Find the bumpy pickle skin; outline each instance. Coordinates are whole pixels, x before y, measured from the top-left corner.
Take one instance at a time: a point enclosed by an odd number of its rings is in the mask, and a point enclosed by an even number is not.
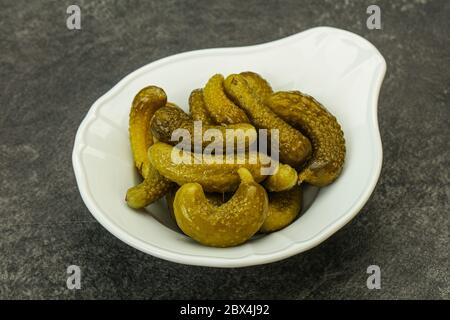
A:
[[[297,171],[288,165],[284,164],[279,164],[276,169],[276,174],[270,176],[264,181],[264,185],[266,189],[272,192],[280,192],[289,190],[296,185],[298,180],[298,176]]]
[[[251,121],[258,129],[279,129],[279,154],[280,162],[287,164],[295,168],[299,167],[303,163],[310,157],[312,149],[310,141],[299,131],[295,129],[279,117],[268,107],[264,104],[260,98],[255,95],[242,75],[231,75],[226,78],[224,84],[225,90],[232,100],[236,102],[241,108],[245,110]]]
[[[292,223],[300,213],[302,205],[302,191],[300,186],[297,185],[288,191],[270,193],[268,194],[269,200],[269,206],[267,218],[265,220],[259,231],[262,233],[267,233],[276,231],[281,229]]]
[[[159,173],[154,167],[150,165],[148,169],[148,173],[143,182],[136,186],[128,189],[126,196],[126,201],[128,205],[132,208],[136,209],[140,209],[145,207],[162,197],[172,188],[174,184]]]
[[[168,179],[175,182],[180,186],[190,182],[195,182],[200,184],[206,192],[232,192],[239,186],[239,176],[237,172],[239,168],[244,167],[250,171],[253,176],[255,181],[260,182],[266,178],[261,172],[263,165],[257,156],[255,161],[250,161],[248,155],[239,155],[245,158],[242,164],[235,161],[231,161],[227,162],[226,156],[204,156],[201,160],[202,154],[196,154],[192,152],[185,152],[188,161],[179,163],[177,156],[181,153],[177,152],[177,148],[162,142],[157,142],[149,148],[148,155],[151,163],[158,171],[162,175]],[[222,159],[222,163],[218,163],[218,158]]]
[[[156,111],[167,104],[167,97],[165,93],[161,88],[154,86],[148,86],[140,91],[134,98],[131,109],[129,119],[129,128],[130,142],[136,167],[140,173],[144,178],[143,182],[129,189],[128,189],[125,200],[130,207],[136,209],[141,209],[162,197],[169,190],[173,183],[158,173],[156,169],[150,164],[147,153],[149,148],[153,143],[153,138],[150,131],[150,121]]]
[[[189,111],[193,120],[196,121],[202,121],[202,125],[214,125],[216,124],[210,115],[206,107],[203,96],[203,89],[196,89],[191,92],[189,99]]]
[[[326,186],[336,180],[340,174],[344,164],[346,151],[344,134],[336,118],[323,106],[313,98],[298,91],[291,92],[278,92],[270,96],[266,101],[267,105],[277,114],[286,121],[303,132],[311,140],[313,147],[313,156],[299,173],[299,183],[306,182],[312,185],[320,187]]]
[[[206,198],[210,204],[214,207],[219,207],[230,199],[232,195],[232,193],[218,193],[204,192]],[[172,218],[175,219],[174,209],[173,208],[173,204],[175,197],[177,191],[178,191],[179,187],[174,187],[176,188],[171,188],[169,192],[167,193],[165,197],[169,212]]]
[[[241,180],[239,187],[231,199],[221,206],[216,207],[212,205],[206,198],[201,185],[197,183],[189,183],[182,186],[176,193],[173,205],[177,224],[184,233],[196,241],[207,246],[222,247],[229,247],[238,245],[243,243],[252,237],[260,228],[267,216],[268,208],[268,197],[265,189],[254,181],[250,172],[246,168],[241,168],[237,171]]]
[[[240,75],[244,77],[247,82],[248,86],[253,90],[255,95],[258,97],[260,97],[263,102],[268,96],[270,96],[273,92],[272,88],[271,86],[267,80],[257,73],[249,71],[245,71],[247,72],[241,72]]]
[[[269,203],[267,216],[258,232],[265,233],[273,232],[281,229],[292,223],[300,213],[302,205],[302,190],[300,186],[294,184],[294,187],[287,191],[279,192],[268,192]],[[213,208],[217,208],[227,202],[231,198],[231,194],[211,193],[205,193],[205,197]],[[173,207],[174,198],[178,188],[174,188],[166,194],[166,199],[171,216],[175,218]]]
[[[227,137],[227,130],[241,130],[240,132],[246,140],[243,142],[247,148],[257,139],[257,133],[255,128],[250,124],[246,123],[223,126],[209,125],[201,123],[201,130],[197,129],[200,132],[195,132],[194,120],[180,108],[172,105],[166,105],[155,112],[150,126],[152,134],[159,141],[173,145],[177,145],[179,142],[178,140],[172,141],[172,134],[178,129],[185,129],[189,134],[191,142],[192,150],[194,150],[194,144],[196,143],[195,136],[204,137],[207,131],[213,129],[222,134],[212,139],[215,145],[221,145],[225,152]],[[205,138],[202,142],[202,148],[204,148],[211,144],[210,140]],[[232,131],[237,134],[231,141],[235,146],[238,140],[237,137],[238,131]]]
[[[226,124],[249,123],[249,120],[245,112],[233,103],[227,96],[224,91],[224,77],[220,74],[216,74],[209,79],[203,90],[203,98],[208,112],[214,121],[218,124]]]
[[[149,161],[148,162],[147,152],[148,148],[153,142],[150,130],[150,121],[156,110],[166,105],[167,97],[163,89],[155,86],[148,86],[139,91],[133,100],[129,116],[129,137],[135,165],[142,177],[145,177],[148,171]]]

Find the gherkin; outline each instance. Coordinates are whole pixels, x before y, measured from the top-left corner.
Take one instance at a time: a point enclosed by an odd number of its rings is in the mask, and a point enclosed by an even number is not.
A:
[[[206,198],[201,185],[197,183],[189,183],[182,186],[176,193],[173,204],[173,208],[177,224],[183,232],[195,240],[205,245],[219,247],[228,247],[237,245],[246,241],[254,235],[260,228],[266,218],[268,209],[268,199],[267,194],[264,188],[254,181],[250,172],[244,168],[239,168],[238,173],[241,181],[238,188],[229,201],[219,206],[212,205]]]
[[[229,75],[225,81],[224,85],[227,93],[240,107],[246,111],[252,123],[259,129],[275,129],[279,130],[279,156],[280,162],[287,164],[295,168],[299,167],[303,163],[308,159],[311,153],[311,142],[301,132],[295,129],[283,120],[268,107],[263,102],[260,98],[256,96],[242,75]]]
[[[204,101],[209,114],[216,123],[221,124],[227,124],[248,123],[249,120],[245,112],[233,103],[227,96],[224,91],[224,77],[220,74],[216,74],[209,79],[203,90]]]
[[[271,175],[264,181],[264,185],[267,190],[274,192],[279,192],[288,190],[294,187],[297,183],[298,178],[297,171],[288,165],[284,164],[279,164],[276,169],[275,174]]]
[[[266,179],[274,163],[267,162],[267,157],[259,153],[248,152],[243,154],[225,155],[206,155],[198,154],[184,150],[183,151],[162,142],[157,142],[148,149],[149,159],[153,167],[157,169],[159,173],[168,179],[182,185],[191,182],[196,182],[200,184],[206,192],[231,192],[235,191],[239,184],[238,169],[243,167],[250,171],[254,180],[258,183]],[[270,178],[280,181],[284,180],[284,170],[277,170]]]
[[[228,192],[235,191],[239,184],[239,176],[237,172],[239,168],[244,167],[251,172],[256,182],[262,181],[266,178],[261,172],[263,165],[258,156],[254,159],[257,161],[250,161],[249,154],[241,155],[243,162],[239,163],[234,156],[218,155],[207,156],[191,152],[181,151],[177,152],[175,147],[161,142],[158,142],[149,148],[148,154],[151,163],[164,177],[181,185],[191,182],[196,182],[202,185],[203,189],[208,192]]]
[[[150,165],[148,171],[147,175],[142,183],[132,188],[128,189],[126,196],[126,201],[128,205],[132,208],[138,209],[143,208],[162,197],[172,188],[174,184],[169,180],[160,174],[154,167]]]
[[[139,91],[133,99],[129,117],[129,137],[134,160],[139,172],[144,178],[147,172],[149,164],[147,153],[148,148],[153,142],[153,138],[150,131],[150,121],[156,111],[160,108],[166,105],[167,97],[163,89],[155,86],[148,86]]]
[[[293,188],[287,191],[279,192],[267,192],[268,196],[268,207],[267,216],[260,228],[258,232],[265,233],[270,233],[281,229],[289,225],[297,218],[301,211],[302,205],[302,188],[296,184]],[[205,197],[211,207],[215,209],[230,200],[233,195],[232,193],[208,193],[204,192]],[[166,199],[171,216],[175,218],[173,206],[175,195],[178,189],[174,188],[166,195]]]
[[[300,186],[296,185],[295,187],[287,191],[281,192],[271,192],[268,194],[269,198],[269,205],[267,217],[260,229],[260,232],[265,233],[276,231],[281,229],[292,223],[299,214],[301,210],[302,202],[302,191]]]
[[[167,101],[167,97],[163,89],[155,86],[149,86],[140,90],[133,100],[129,118],[129,132],[130,142],[135,163],[138,170],[145,180],[135,187],[128,189],[126,196],[126,202],[130,207],[138,209],[146,206],[164,196],[173,184],[171,181],[160,175],[150,163],[147,154],[148,149],[153,143],[153,137],[150,131],[150,121],[156,111],[166,105]]]
[[[191,92],[189,99],[189,111],[191,116],[194,121],[201,121],[203,125],[212,125],[216,124],[210,115],[205,104],[203,96],[203,89],[196,89]]]
[[[232,197],[233,193],[222,193],[204,192],[205,196],[208,201],[213,207],[217,207],[223,204],[229,200]],[[169,212],[171,216],[171,217],[175,219],[175,215],[173,209],[173,204],[176,193],[179,189],[179,185],[175,187],[170,189],[167,193],[165,197]]]
[[[264,101],[265,99],[273,93],[272,87],[270,85],[267,80],[265,80],[262,76],[257,73],[249,71],[245,71],[247,72],[241,72],[240,75],[244,77],[247,82],[249,86],[254,92],[254,94]]]
[[[299,177],[299,183],[306,182],[316,186],[323,187],[333,182],[340,174],[344,165],[346,149],[344,135],[342,130],[336,118],[323,106],[312,97],[297,91],[290,92],[278,92],[272,95],[266,100],[266,104],[279,116],[292,125],[300,130],[311,140],[313,147],[313,154],[311,158],[300,172]]]
[[[256,140],[257,136],[256,129],[250,124],[246,123],[229,125],[225,126],[211,125],[201,123],[201,132],[199,126],[195,127],[193,119],[181,109],[174,105],[166,105],[155,112],[150,127],[152,135],[159,141],[173,145],[177,145],[180,141],[176,140],[172,140],[172,136],[175,131],[179,129],[184,129],[189,135],[191,142],[191,146],[193,151],[198,138],[204,148],[211,144],[211,139],[217,145],[221,146],[223,151],[225,151],[227,141],[227,130],[234,130],[230,132],[235,133],[232,137],[229,133],[229,136],[234,139],[229,142],[236,146],[238,141],[237,134],[242,133],[242,139],[246,138],[247,140],[243,142],[247,148]],[[214,138],[210,139],[206,134],[211,129],[215,130]]]

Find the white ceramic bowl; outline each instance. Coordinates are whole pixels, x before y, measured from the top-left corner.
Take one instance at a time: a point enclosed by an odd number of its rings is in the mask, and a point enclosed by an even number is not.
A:
[[[382,164],[382,149],[377,120],[377,100],[386,68],[385,60],[376,48],[362,37],[346,31],[327,27],[318,27],[269,43],[246,47],[209,49],[178,54],[150,63],[127,76],[94,103],[78,129],[73,152],[73,165],[80,193],[86,205],[95,218],[109,231],[124,242],[142,251],[157,257],[184,264],[220,267],[239,267],[267,263],[283,259],[314,247],[329,237],[353,218],[367,201],[377,182]],[[181,233],[169,216],[164,199],[150,206],[145,213],[130,209],[124,201],[125,191],[139,181],[133,163],[128,137],[128,116],[131,102],[135,94],[150,83],[164,88],[170,100],[187,110],[187,102],[191,90],[204,86],[209,77],[216,73],[227,74],[251,70],[259,73],[269,80],[275,90],[300,90],[313,96],[327,107],[337,118],[342,125],[346,140],[347,153],[345,166],[341,175],[335,183],[321,190],[311,204],[315,191],[312,187],[306,189],[306,212],[292,224],[280,231],[264,236],[257,236],[241,246],[229,248],[214,248],[201,245]]]

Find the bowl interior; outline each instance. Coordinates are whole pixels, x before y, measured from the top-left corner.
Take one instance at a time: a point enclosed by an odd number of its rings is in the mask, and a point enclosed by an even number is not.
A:
[[[154,62],[130,74],[94,104],[79,129],[75,143],[73,162],[79,188],[84,201],[97,220],[120,239],[141,250],[156,256],[178,262],[214,266],[240,266],[273,261],[300,252],[320,243],[352,218],[366,201],[375,186],[381,167],[381,144],[377,125],[376,108],[378,94],[385,70],[385,60],[369,42],[351,33],[331,28],[317,28],[275,42],[249,47],[201,50],[177,55]],[[310,187],[305,188],[304,208],[309,208],[294,223],[280,231],[261,237],[257,237],[242,245],[230,248],[220,249],[202,246],[180,233],[174,221],[170,218],[165,201],[161,200],[142,211],[135,211],[126,206],[124,198],[127,189],[140,181],[134,168],[128,137],[128,115],[132,98],[142,88],[150,84],[164,88],[170,100],[186,110],[189,94],[194,89],[203,87],[210,76],[216,73],[227,74],[251,70],[259,73],[269,80],[275,90],[300,90],[313,96],[322,103],[336,116],[344,131],[347,151],[346,161],[342,174],[336,182],[320,190]]]

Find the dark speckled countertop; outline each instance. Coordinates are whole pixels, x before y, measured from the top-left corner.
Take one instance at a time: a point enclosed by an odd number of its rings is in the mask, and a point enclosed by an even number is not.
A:
[[[289,299],[320,298],[388,298],[450,298],[450,40],[450,2],[445,0],[343,1],[76,1],[82,12],[82,31],[69,31],[66,27],[66,9],[73,1],[31,1],[16,0],[0,2],[0,298],[266,298]],[[203,48],[248,45],[266,42],[321,25],[333,26],[349,30],[363,36],[377,46],[387,60],[388,69],[379,102],[379,121],[383,143],[384,161],[381,176],[373,194],[358,216],[328,240],[312,250],[273,264],[239,269],[217,269],[187,266],[164,261],[142,253],[119,241],[94,220],[80,198],[72,169],[71,155],[75,133],[82,119],[94,101],[130,72],[150,62],[179,52]],[[73,291],[66,288],[66,267],[73,263],[82,267],[82,289]],[[368,30],[366,9],[372,3],[381,7],[383,30]],[[372,264],[381,266],[381,290],[368,290],[366,268]]]

